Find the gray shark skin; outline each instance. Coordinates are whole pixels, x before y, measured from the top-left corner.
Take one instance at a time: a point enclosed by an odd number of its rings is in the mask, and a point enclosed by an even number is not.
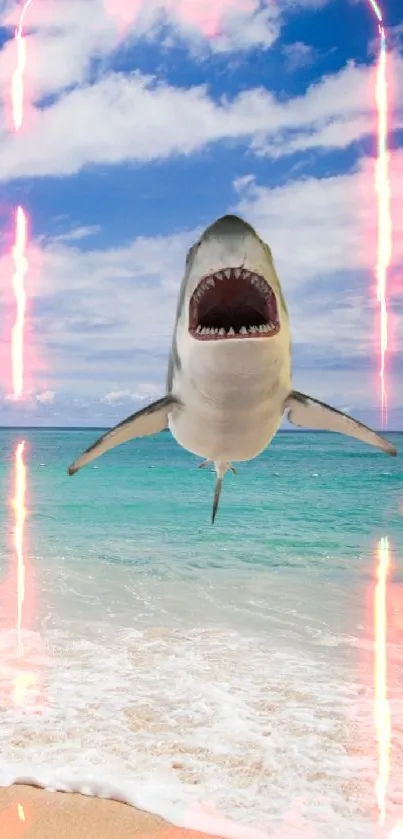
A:
[[[291,343],[288,313],[270,249],[250,225],[238,217],[226,215],[209,226],[188,253],[179,295],[169,363],[165,396],[129,417],[101,437],[72,464],[67,472],[71,475],[107,451],[131,439],[155,434],[168,427],[179,445],[196,455],[214,464],[217,476],[212,513],[212,524],[216,516],[223,479],[233,462],[252,460],[266,448],[278,430],[285,412],[294,426],[335,432],[356,438],[394,457],[397,452],[391,443],[355,419],[309,396],[293,390],[291,379]]]

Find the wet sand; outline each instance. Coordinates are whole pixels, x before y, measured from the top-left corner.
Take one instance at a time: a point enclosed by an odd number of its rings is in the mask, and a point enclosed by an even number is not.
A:
[[[118,802],[72,793],[52,792],[26,785],[15,785],[0,788],[0,839],[61,839],[140,839],[208,839],[207,835],[196,831],[175,827],[158,817],[150,815],[131,806]]]

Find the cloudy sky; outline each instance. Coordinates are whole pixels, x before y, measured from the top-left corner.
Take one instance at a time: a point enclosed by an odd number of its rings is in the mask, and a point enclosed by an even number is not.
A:
[[[379,428],[378,321],[374,268],[376,260],[376,207],[374,195],[374,157],[376,150],[375,72],[377,41],[376,21],[367,0],[99,0],[33,0],[27,14],[26,120],[18,136],[11,129],[10,91],[16,56],[13,34],[19,7],[0,0],[0,72],[2,107],[0,119],[1,341],[0,424],[109,426],[163,392],[174,310],[186,252],[204,226],[225,212],[237,212],[252,223],[271,246],[289,306],[294,346],[294,387],[350,411]],[[403,10],[401,0],[384,0],[390,48],[389,77],[393,116],[390,142],[393,225],[393,259],[389,279],[390,330],[388,364],[389,426],[403,428],[403,211],[403,86]],[[11,401],[10,335],[14,313],[11,252],[16,205],[23,205],[30,218],[25,397],[19,404]]]

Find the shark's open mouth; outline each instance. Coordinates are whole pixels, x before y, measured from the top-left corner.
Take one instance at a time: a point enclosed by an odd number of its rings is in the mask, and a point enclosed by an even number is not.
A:
[[[278,333],[280,326],[275,293],[263,277],[244,269],[229,268],[203,278],[199,283],[190,300],[189,315],[189,332],[198,340],[212,340],[252,338],[268,338]]]

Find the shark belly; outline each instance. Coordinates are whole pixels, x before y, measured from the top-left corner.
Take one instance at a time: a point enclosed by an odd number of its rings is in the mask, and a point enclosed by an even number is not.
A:
[[[250,460],[256,457],[266,448],[278,429],[281,419],[281,415],[268,417],[267,421],[258,425],[244,422],[233,423],[234,420],[214,422],[211,417],[190,409],[182,412],[179,417],[170,417],[169,424],[172,435],[181,446],[192,453],[208,460],[233,462]]]
[[[240,393],[232,397],[225,393],[219,398],[208,399],[192,387],[181,388],[179,397],[182,403],[180,407],[174,408],[169,417],[169,425],[172,435],[181,446],[196,455],[212,461],[246,461],[255,458],[266,448],[277,431],[282,419],[285,394],[278,383],[272,388],[268,397],[261,399],[248,399],[246,394]]]

